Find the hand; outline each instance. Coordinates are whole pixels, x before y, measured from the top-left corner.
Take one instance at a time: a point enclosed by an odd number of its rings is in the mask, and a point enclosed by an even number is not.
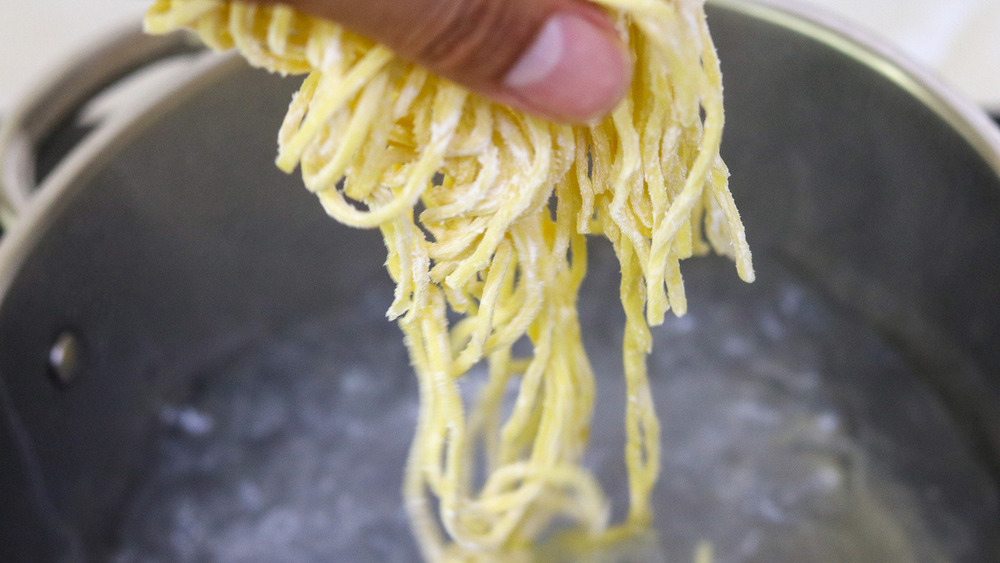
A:
[[[497,101],[536,115],[565,122],[586,122],[609,113],[627,90],[631,75],[631,61],[609,17],[599,8],[582,0],[281,0],[303,11],[335,21],[349,29],[391,47],[402,57],[422,65],[436,73]]]

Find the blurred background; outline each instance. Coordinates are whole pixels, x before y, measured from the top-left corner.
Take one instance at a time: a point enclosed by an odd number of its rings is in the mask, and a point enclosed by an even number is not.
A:
[[[874,35],[881,36],[897,48],[922,63],[982,106],[994,111],[1000,110],[1000,0],[787,0],[854,22]],[[110,30],[139,20],[144,9],[151,2],[144,0],[88,0],[84,3],[65,0],[3,0],[0,4],[0,117],[30,87],[55,66]]]

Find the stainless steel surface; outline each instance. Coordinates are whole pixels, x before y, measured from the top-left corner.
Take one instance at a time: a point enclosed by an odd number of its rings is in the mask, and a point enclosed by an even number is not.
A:
[[[26,205],[31,192],[38,185],[35,177],[36,153],[40,144],[96,94],[108,86],[122,80],[133,71],[148,67],[154,62],[173,56],[197,51],[202,49],[188,37],[182,34],[154,37],[148,36],[134,26],[113,35],[106,42],[80,54],[74,59],[52,73],[50,79],[40,84],[33,93],[25,97],[23,103],[5,116],[0,128],[0,221],[8,225]],[[150,93],[144,103],[155,102],[158,97]],[[146,105],[138,104],[131,109],[141,111]],[[124,120],[133,119],[135,114],[119,116]]]
[[[959,95],[923,66],[914,62],[902,52],[871,33],[852,27],[822,11],[788,0],[712,0],[711,4],[755,18],[764,20],[813,39],[853,60],[866,65],[886,79],[895,83],[925,104],[962,135],[1000,175],[1000,132],[981,109],[970,102],[967,97]]]
[[[232,58],[216,62],[160,102],[77,148],[42,184],[0,246],[0,452],[0,541],[0,555],[48,560],[115,553],[119,560],[409,560],[415,553],[398,506],[399,472],[417,403],[399,332],[381,316],[392,294],[377,233],[336,226],[298,181],[273,169],[274,136],[295,83],[246,69]],[[657,331],[650,376],[664,423],[665,471],[655,496],[658,536],[634,544],[633,559],[688,560],[697,541],[712,540],[718,561],[990,561],[1000,557],[1000,265],[1000,171],[995,129],[982,116],[850,37],[771,8],[719,1],[709,12],[725,72],[728,115],[724,152],[757,264],[758,282],[743,287],[723,259],[697,259],[684,265],[692,312]],[[595,244],[581,314],[601,393],[589,462],[622,510],[618,278],[608,247]],[[54,337],[68,331],[80,338],[78,377],[67,387],[46,376]]]
[[[942,75],[947,82],[987,108],[1000,110],[1000,4],[992,0],[877,0],[786,0],[802,5],[818,7],[840,16],[855,25],[872,30],[929,68]],[[132,0],[91,0],[85,3],[49,1],[36,2],[0,2],[0,42],[6,48],[0,52],[0,114],[6,113],[27,84],[35,81],[37,76],[60,62],[91,40],[115,29],[124,21],[137,21],[149,3]]]
[[[79,372],[80,362],[82,351],[79,339],[71,332],[67,331],[60,334],[56,339],[49,352],[49,364],[54,375],[61,384],[68,385],[74,381]]]

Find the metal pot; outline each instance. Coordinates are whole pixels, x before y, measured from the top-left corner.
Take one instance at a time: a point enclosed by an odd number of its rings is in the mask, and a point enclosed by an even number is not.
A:
[[[296,179],[273,168],[274,134],[296,83],[247,68],[234,56],[196,55],[182,38],[152,39],[133,34],[85,58],[6,121],[0,158],[10,226],[0,248],[0,560],[13,560],[410,560],[416,553],[399,505],[398,483],[416,409],[415,388],[398,331],[382,317],[392,293],[378,233],[346,229],[329,220]],[[725,259],[696,259],[684,265],[692,312],[657,329],[650,374],[663,423],[664,475],[655,493],[656,533],[606,557],[687,560],[698,542],[711,541],[717,561],[991,561],[1000,558],[1000,168],[1000,134],[985,116],[898,57],[839,23],[770,5],[725,0],[709,4],[709,16],[725,72],[728,121],[723,151],[756,261],[758,281],[743,287]],[[624,510],[621,452],[620,313],[616,263],[607,246],[596,243],[581,301],[585,338],[600,380],[591,454],[587,459],[610,493],[616,515]],[[95,90],[139,65],[184,52],[171,86],[126,107],[81,141],[71,118]]]

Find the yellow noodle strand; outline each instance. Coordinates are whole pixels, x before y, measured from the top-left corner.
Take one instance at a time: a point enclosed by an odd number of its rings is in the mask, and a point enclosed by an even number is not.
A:
[[[732,257],[742,280],[753,280],[751,257],[719,151],[723,121],[721,76],[700,0],[591,0],[613,16],[635,61],[632,88],[608,118],[590,126],[555,125],[485,100],[336,25],[281,6],[219,0],[156,0],[146,15],[147,30],[156,34],[190,28],[214,49],[236,48],[251,64],[284,74],[307,74],[279,131],[277,165],[287,172],[300,168],[306,185],[333,218],[353,227],[379,228],[385,240],[387,270],[397,286],[387,316],[400,324],[418,381],[420,409],[403,483],[405,506],[423,556],[429,561],[495,561],[519,556],[559,518],[572,523],[591,541],[620,537],[650,523],[650,495],[659,473],[659,428],[644,361],[652,346],[650,327],[662,323],[668,309],[681,316],[687,308],[679,261],[712,250]],[[609,529],[609,505],[596,478],[580,464],[588,442],[596,385],[583,345],[576,304],[587,261],[585,234],[598,233],[610,240],[621,266],[620,298],[626,317],[622,358],[626,385],[624,456],[628,473],[629,513],[624,523]],[[485,361],[486,381],[467,413],[460,391],[468,372]],[[480,473],[474,465],[481,453],[486,464]],[[514,350],[519,341],[531,344],[519,355]],[[450,324],[448,309],[464,316]]]

